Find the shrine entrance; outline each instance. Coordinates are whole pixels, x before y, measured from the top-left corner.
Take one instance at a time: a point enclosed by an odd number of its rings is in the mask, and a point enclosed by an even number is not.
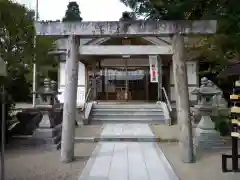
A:
[[[148,87],[150,83],[149,71],[149,67],[130,67],[124,66],[126,67],[110,67],[104,68],[102,69],[97,81],[97,100],[116,101],[148,101],[149,99],[149,91]],[[157,88],[156,90],[156,99],[157,97]]]

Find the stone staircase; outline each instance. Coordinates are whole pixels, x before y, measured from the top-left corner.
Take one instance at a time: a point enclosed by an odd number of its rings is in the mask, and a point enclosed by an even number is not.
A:
[[[165,112],[161,104],[149,103],[130,104],[131,103],[98,103],[93,105],[89,119],[90,123],[94,124],[103,123],[138,123],[157,124],[164,124],[168,123],[168,119],[165,114]]]

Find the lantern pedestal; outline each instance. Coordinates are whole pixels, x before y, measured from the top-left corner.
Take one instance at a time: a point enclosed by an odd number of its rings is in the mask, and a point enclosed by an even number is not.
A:
[[[213,145],[216,146],[220,139],[220,134],[219,132],[215,130],[215,125],[212,121],[210,117],[205,115],[204,117],[203,115],[196,129],[195,135],[196,139],[196,144],[197,148],[204,149],[208,149],[212,147]]]

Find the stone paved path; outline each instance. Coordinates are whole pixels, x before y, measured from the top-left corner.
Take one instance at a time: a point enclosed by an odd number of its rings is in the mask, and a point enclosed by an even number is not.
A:
[[[150,142],[103,142],[98,144],[98,145],[79,178],[79,180],[178,180],[178,179],[164,155],[156,143]],[[129,135],[140,136],[154,136],[147,124],[106,124],[101,136],[112,136],[116,135],[123,136]]]
[[[103,130],[101,136],[102,137],[110,137],[114,136],[125,137],[154,137],[154,135],[148,125],[144,124],[107,124]]]

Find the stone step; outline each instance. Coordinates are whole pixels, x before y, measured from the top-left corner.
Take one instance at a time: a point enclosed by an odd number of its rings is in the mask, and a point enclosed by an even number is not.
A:
[[[134,123],[155,124],[165,124],[165,118],[162,107],[163,106],[152,103],[154,104],[146,104],[148,103],[142,104],[114,104],[108,103],[110,104],[94,104],[93,107],[90,117],[92,123]]]
[[[113,137],[107,136],[109,137],[95,137],[85,138],[79,137],[75,137],[75,142],[82,143],[87,142],[91,143],[92,142],[158,142],[159,140],[159,138],[153,137],[119,137],[115,136],[117,137]]]
[[[109,108],[105,107],[107,108],[94,108],[93,107],[92,112],[98,111],[97,112],[103,111],[104,112],[163,112],[162,108],[152,108],[148,109],[142,108],[123,108],[115,107]]]
[[[106,114],[102,115],[92,115],[91,119],[94,120],[103,119],[110,120],[114,120],[116,118],[123,120],[130,120],[128,121],[137,120],[163,120],[165,119],[164,115],[134,115],[136,114],[132,115],[127,115],[123,114],[121,115],[109,114]]]
[[[92,111],[92,116],[102,116],[106,115],[111,116],[136,116],[134,115],[139,116],[162,116],[164,115],[163,112],[148,112],[144,111],[134,112],[125,112],[127,111],[119,112],[108,112],[98,111],[94,111],[93,113]]]
[[[127,109],[150,109],[154,108],[159,109],[157,108],[161,109],[162,107],[160,105],[152,104],[95,104],[94,103],[93,108],[97,108],[99,109],[103,108],[103,109],[107,108],[112,109],[112,108]]]
[[[91,121],[92,124],[96,124],[101,123],[99,124],[112,123],[116,124],[119,123],[138,123],[142,124],[140,123],[147,124],[166,124],[165,119],[142,119],[136,118],[138,119],[133,118],[129,119],[125,119],[117,117],[115,118],[92,118]]]
[[[75,137],[75,142],[78,143],[89,143],[106,142],[175,142],[179,141],[175,139],[163,139],[153,136],[135,136],[137,137],[131,136],[120,136],[122,137],[116,136],[104,136],[102,137]]]
[[[152,121],[162,121],[166,118],[162,115],[158,116],[139,116],[139,117],[134,115],[126,116],[128,115],[124,116],[126,115],[114,117],[110,115],[110,116],[105,115],[103,116],[94,116],[90,119],[98,121],[99,119],[99,121],[103,120],[110,121],[122,120],[135,121],[143,121],[147,120]]]

